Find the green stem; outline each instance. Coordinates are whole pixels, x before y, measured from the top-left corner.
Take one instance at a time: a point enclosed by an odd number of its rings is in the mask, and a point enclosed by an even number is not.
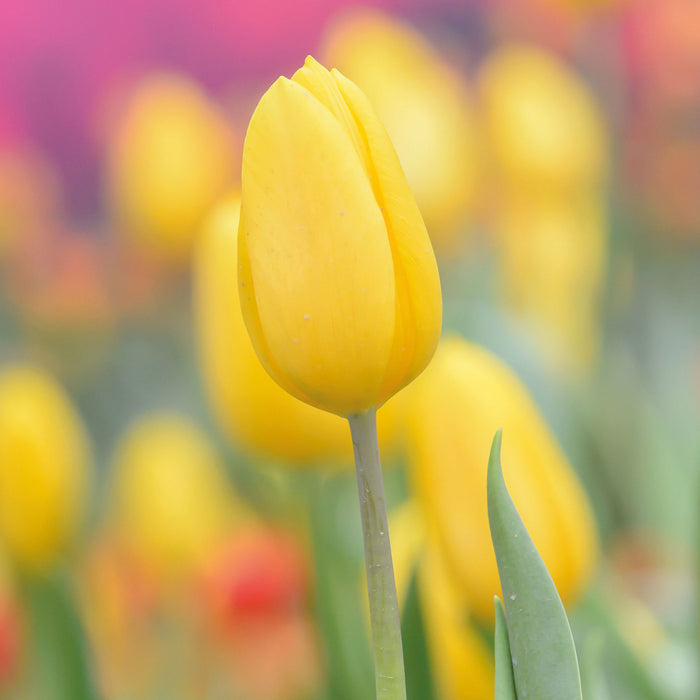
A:
[[[363,531],[367,582],[375,668],[377,700],[406,700],[406,688],[400,622],[389,535],[376,425],[376,412],[373,408],[368,413],[349,416],[355,458],[359,498]]]

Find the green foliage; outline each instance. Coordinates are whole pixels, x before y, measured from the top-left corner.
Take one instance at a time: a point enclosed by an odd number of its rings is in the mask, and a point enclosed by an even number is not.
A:
[[[492,539],[496,556],[504,599],[507,628],[517,697],[541,700],[582,700],[581,684],[576,653],[568,619],[554,584],[521,519],[507,491],[500,464],[500,453],[502,434],[498,431],[493,442],[489,463],[487,485],[488,511]]]
[[[514,682],[512,660],[506,620],[503,606],[499,598],[495,596],[495,700],[517,700]]]
[[[417,575],[414,573],[402,611],[402,635],[408,700],[436,700],[430,665],[430,655],[425,635],[424,621],[420,604],[420,585]]]
[[[30,620],[33,665],[31,683],[38,697],[56,700],[99,700],[91,670],[92,664],[88,656],[83,631],[65,581],[56,575],[50,578],[26,577],[23,588]]]

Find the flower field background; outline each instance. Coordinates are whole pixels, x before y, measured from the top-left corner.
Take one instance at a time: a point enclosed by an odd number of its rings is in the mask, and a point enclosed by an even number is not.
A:
[[[364,90],[393,143],[433,245],[443,293],[442,340],[426,371],[378,410],[378,423],[410,700],[485,700],[494,696],[494,595],[501,593],[487,517],[486,472],[493,433],[503,427],[503,473],[511,495],[567,609],[580,660],[584,700],[690,700],[700,693],[700,638],[697,567],[700,531],[700,7],[695,0],[387,0],[364,5],[338,0],[231,2],[220,0],[63,1],[5,0],[0,6],[0,698],[11,700],[365,700],[374,692],[362,543],[350,432],[342,418],[303,403],[281,389],[264,370],[244,325],[238,279],[243,141],[255,106],[277,76],[291,77],[309,53]],[[337,371],[336,384],[352,395],[355,382]],[[309,167],[298,172],[305,185],[320,176]],[[270,256],[282,270],[292,256]],[[257,217],[271,216],[261,195]]]

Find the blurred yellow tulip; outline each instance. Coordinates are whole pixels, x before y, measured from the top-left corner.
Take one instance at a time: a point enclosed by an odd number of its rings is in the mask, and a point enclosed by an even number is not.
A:
[[[408,412],[409,457],[415,494],[423,506],[426,520],[434,526],[446,556],[474,615],[490,625],[493,619],[493,597],[501,590],[489,532],[485,488],[489,449],[496,430],[503,426],[503,471],[513,500],[565,603],[573,601],[591,577],[597,558],[597,537],[592,513],[584,491],[575,474],[523,385],[507,366],[485,350],[453,336],[441,344],[431,366],[410,391]]]
[[[176,414],[160,413],[143,417],[129,429],[119,445],[115,457],[112,489],[114,526],[129,549],[155,574],[167,582],[189,574],[222,543],[234,519],[242,517],[242,506],[235,501],[219,457],[202,431],[185,417]]]
[[[497,187],[492,224],[505,297],[511,308],[531,321],[551,361],[566,372],[577,372],[590,366],[597,353],[599,334],[598,306],[604,280],[606,240],[603,188],[608,166],[606,137],[602,116],[592,91],[570,70],[554,56],[538,48],[522,45],[507,45],[491,55],[482,68],[481,79],[485,126],[493,157]]]
[[[587,188],[603,179],[607,168],[606,141],[602,118],[594,94],[577,75],[555,56],[538,47],[515,44],[504,46],[489,56],[481,71],[480,81],[485,127],[497,176],[507,195],[511,188],[551,192],[572,191],[582,186]]]
[[[494,691],[494,664],[491,650],[470,621],[469,603],[460,593],[460,587],[448,567],[438,541],[430,532],[416,501],[409,501],[391,514],[390,525],[396,582],[400,600],[403,605],[412,576],[417,573],[420,601],[433,679],[439,700],[492,700]]]
[[[56,562],[74,535],[83,514],[91,472],[90,448],[84,426],[64,390],[47,374],[35,367],[18,365],[0,370],[0,544],[20,566],[36,571],[45,571]]]
[[[166,262],[180,263],[188,257],[195,234],[209,208],[235,181],[235,149],[233,135],[218,108],[195,84],[180,75],[154,75],[139,84],[129,99],[110,143],[107,168],[107,195],[115,216],[134,246],[147,255]]]
[[[336,66],[367,94],[379,118],[387,128],[437,253],[453,253],[459,245],[470,222],[477,184],[477,136],[474,112],[465,82],[456,70],[414,29],[391,16],[372,9],[361,8],[341,17],[327,32],[322,51],[325,63]]]
[[[259,359],[274,379],[297,398],[341,416],[361,414],[381,405],[420,373],[431,359],[441,331],[442,303],[438,272],[429,237],[392,145],[364,93],[336,70],[330,72],[310,57],[292,79],[279,78],[263,96],[251,120],[244,145],[242,183],[242,209],[239,236],[239,278],[243,316]]]
[[[511,308],[529,320],[537,330],[552,363],[568,372],[575,372],[589,367],[597,355],[600,331],[599,306],[603,287],[606,264],[607,236],[604,206],[597,197],[583,195],[577,198],[541,199],[525,197],[513,199],[496,214],[495,224],[497,253],[500,261],[500,277],[506,300]]]
[[[206,220],[195,251],[194,270],[194,291],[201,366],[208,395],[216,418],[225,431],[237,444],[262,456],[278,458],[301,466],[319,462],[352,464],[352,449],[347,422],[339,417],[304,403],[280,387],[266,372],[255,353],[246,329],[241,312],[237,276],[237,239],[240,211],[240,198],[233,194],[214,208]],[[397,425],[396,398],[378,412],[379,438],[383,453],[389,452],[396,441]]]

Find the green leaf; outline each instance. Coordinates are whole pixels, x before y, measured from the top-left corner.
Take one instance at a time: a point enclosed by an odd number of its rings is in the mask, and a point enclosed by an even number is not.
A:
[[[349,558],[347,551],[339,544],[344,539],[338,528],[346,522],[338,517],[338,489],[342,489],[345,481],[349,487],[355,488],[355,484],[348,479],[324,479],[316,474],[316,478],[310,480],[308,498],[311,534],[314,556],[315,582],[315,615],[326,645],[328,670],[328,682],[327,696],[329,700],[350,700],[373,697],[375,691],[374,672],[369,645],[369,623],[361,598],[361,561]],[[358,512],[356,533],[361,551],[361,535]]]
[[[620,630],[610,602],[600,592],[593,589],[582,599],[577,607],[578,627],[582,625],[603,635],[605,650],[600,659],[605,668],[604,679],[608,687],[608,696],[616,697],[620,688],[636,699],[641,700],[668,700],[672,695],[668,688],[662,687],[644,662],[631,647]],[[590,700],[590,695],[586,692],[586,700]]]
[[[429,658],[429,654],[420,602],[420,585],[416,571],[414,571],[405,602],[402,609],[401,624],[408,700],[436,700]]]
[[[508,493],[501,470],[500,453],[502,434],[499,429],[494,439],[489,460],[487,484],[488,516],[503,595],[517,697],[521,700],[582,700],[580,677],[576,652],[568,620],[555,586],[520,517]]]
[[[517,700],[514,682],[512,660],[505,614],[500,599],[496,596],[494,600],[495,608],[495,700]]]
[[[98,696],[91,670],[84,633],[66,583],[59,575],[50,578],[28,577],[23,580],[23,590],[31,624],[32,657],[34,661],[31,682],[36,685],[39,696],[59,700],[97,700]]]

